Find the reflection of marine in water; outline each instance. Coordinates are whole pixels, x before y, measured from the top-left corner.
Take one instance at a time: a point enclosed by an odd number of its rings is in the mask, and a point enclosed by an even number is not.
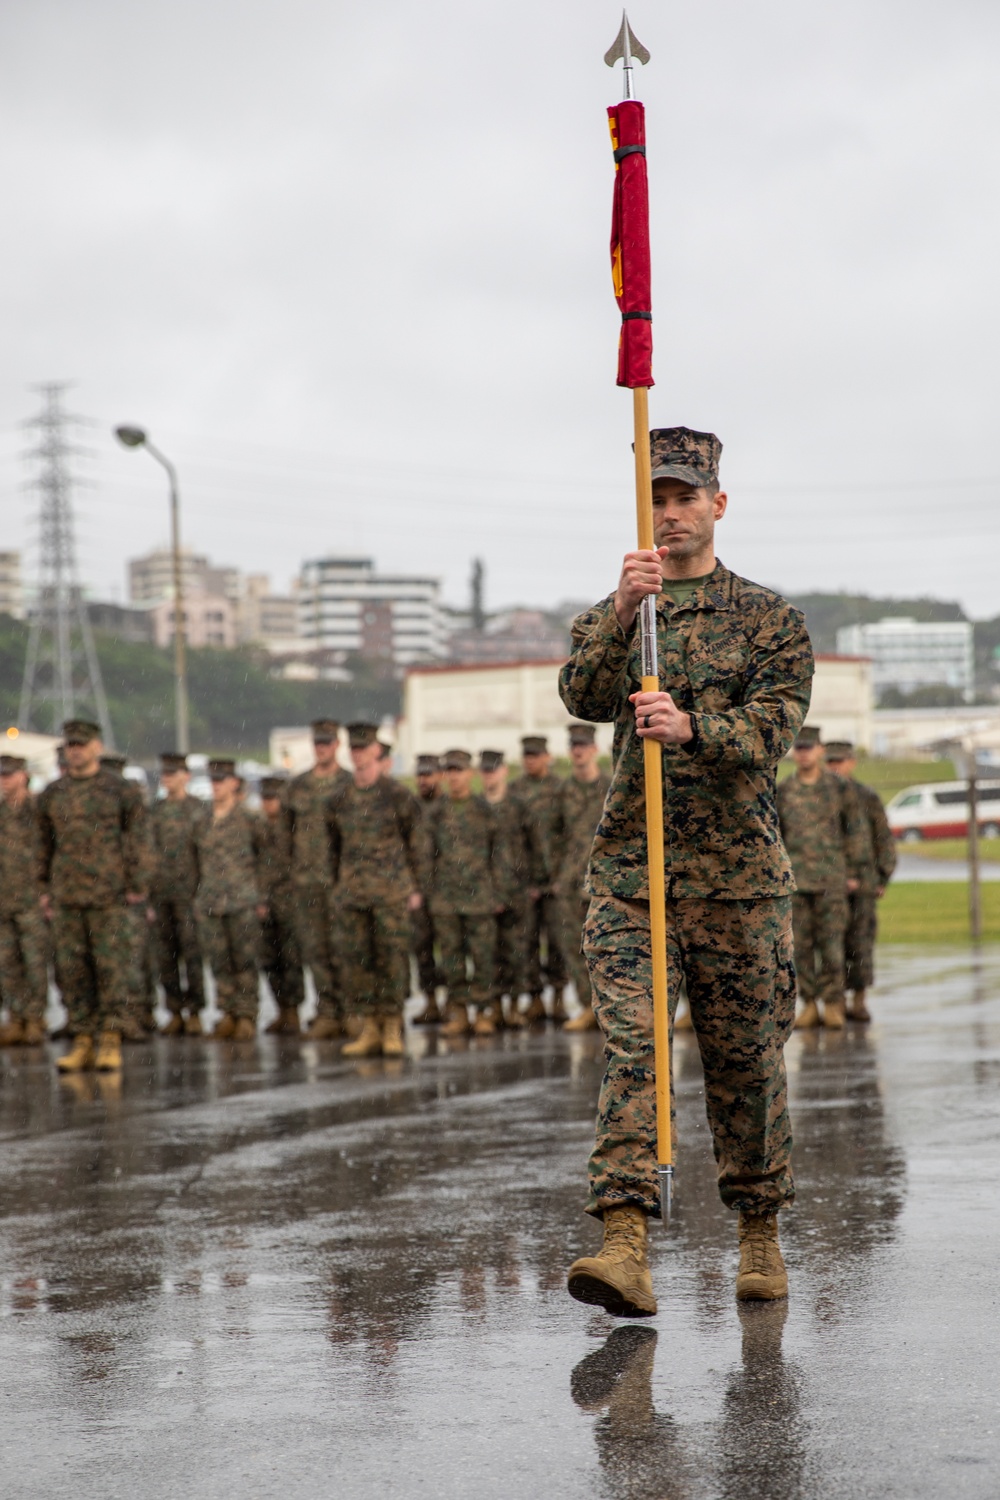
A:
[[[810,1480],[806,1445],[807,1429],[801,1413],[801,1379],[794,1366],[785,1364],[781,1347],[782,1333],[788,1310],[787,1301],[742,1304],[737,1307],[743,1332],[742,1364],[729,1375],[720,1428],[714,1447],[718,1455],[717,1487],[713,1492],[722,1500],[746,1500],[750,1497],[764,1497],[768,1500],[795,1500],[819,1493],[815,1475]]]
[[[603,1412],[594,1429],[605,1494],[616,1500],[682,1500],[701,1489],[692,1482],[696,1474],[695,1465],[686,1459],[680,1443],[677,1425],[670,1416],[656,1412],[653,1401],[652,1379],[657,1333],[647,1326],[623,1326],[616,1329],[601,1347],[582,1360],[571,1373],[571,1395],[583,1412]]]

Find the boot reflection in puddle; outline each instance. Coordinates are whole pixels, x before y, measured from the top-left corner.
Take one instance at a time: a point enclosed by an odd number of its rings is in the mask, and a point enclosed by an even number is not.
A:
[[[782,1350],[782,1336],[788,1313],[787,1300],[737,1304],[742,1331],[742,1362],[727,1381],[720,1436],[716,1448],[719,1458],[719,1500],[746,1500],[747,1496],[767,1496],[769,1500],[802,1500],[817,1492],[816,1476],[807,1476],[806,1429],[801,1413],[801,1380],[795,1367],[786,1364]]]
[[[571,1373],[571,1397],[582,1410],[589,1413],[606,1412],[593,1428],[606,1492],[616,1500],[683,1500],[694,1494],[692,1471],[681,1450],[677,1428],[672,1418],[655,1410],[651,1383],[658,1334],[651,1327],[618,1327],[598,1350],[584,1358]]]

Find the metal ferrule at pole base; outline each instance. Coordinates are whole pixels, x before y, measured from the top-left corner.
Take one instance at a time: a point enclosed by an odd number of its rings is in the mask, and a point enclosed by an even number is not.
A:
[[[640,609],[641,647],[641,668],[644,691],[659,691],[658,657],[657,646],[656,595],[648,594],[642,600]],[[646,679],[656,679],[656,685],[652,688],[647,688]]]
[[[660,1196],[661,1217],[666,1224],[669,1220],[672,1204],[672,1188],[674,1173],[674,1168],[672,1164],[666,1164],[657,1166],[657,1173]]]

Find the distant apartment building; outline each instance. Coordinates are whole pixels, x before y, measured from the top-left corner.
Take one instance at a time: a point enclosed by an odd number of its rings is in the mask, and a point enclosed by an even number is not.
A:
[[[296,596],[274,594],[267,574],[244,574],[235,567],[214,565],[207,556],[181,549],[181,577],[189,644],[231,648],[239,644],[257,644],[279,652],[299,644]],[[171,603],[174,593],[173,553],[164,547],[128,562],[129,596],[133,604],[157,606],[153,615],[153,635],[160,645],[173,639],[173,611]]]
[[[328,557],[303,563],[298,590],[299,635],[305,640],[327,649],[391,660],[398,666],[441,658],[445,653],[446,631],[440,599],[440,581],[435,578],[378,573],[371,558]]]
[[[873,623],[844,627],[837,631],[837,649],[839,654],[870,657],[872,664],[872,682],[877,697],[886,687],[908,692],[918,688],[944,685],[962,692],[968,700],[973,697],[974,677],[973,626],[971,622],[919,622],[909,617],[889,617]]]
[[[192,591],[184,596],[183,613],[185,642],[192,648],[209,647],[217,649],[233,649],[237,644],[237,636],[235,610],[231,601],[223,596]],[[173,643],[175,628],[175,612],[173,598],[160,600],[151,609],[153,640],[157,646],[165,647]]]
[[[2,551],[0,555],[0,614],[5,614],[19,619],[24,617],[24,602],[21,572],[21,554],[17,551]]]
[[[172,597],[174,586],[173,555],[171,549],[163,548],[154,550],[142,557],[128,561],[128,588],[130,602],[154,602]],[[207,558],[182,547],[180,559],[182,588],[185,594],[197,592],[229,594],[223,582],[227,575],[238,578],[237,569],[214,569]]]

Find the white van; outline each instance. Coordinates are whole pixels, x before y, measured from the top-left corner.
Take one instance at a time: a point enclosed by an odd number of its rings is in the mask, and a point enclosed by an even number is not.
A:
[[[887,804],[886,811],[891,832],[895,838],[905,841],[939,838],[967,838],[969,827],[968,785],[963,780],[915,785],[900,792]],[[978,822],[979,832],[988,837],[1000,837],[1000,781],[983,781],[977,784]]]

